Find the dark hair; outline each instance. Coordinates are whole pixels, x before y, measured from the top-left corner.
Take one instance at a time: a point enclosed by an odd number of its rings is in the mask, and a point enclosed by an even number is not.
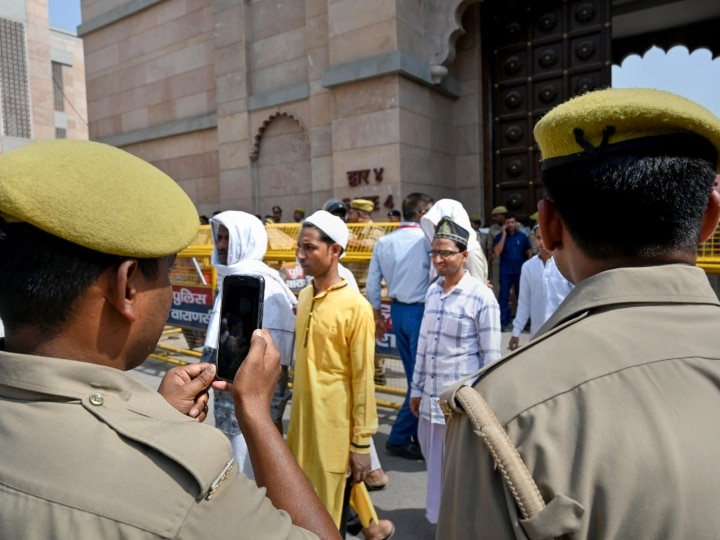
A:
[[[511,213],[506,213],[505,215],[505,219],[507,220],[511,219],[515,219],[517,222],[517,218],[515,214]]]
[[[643,156],[623,154],[608,157],[604,160],[593,163],[576,163],[544,171],[542,177],[549,195],[566,224],[570,235],[587,256],[594,259],[622,257],[654,257],[678,250],[695,254],[703,217],[715,174],[714,168],[710,162],[695,158],[668,156]],[[626,222],[616,216],[629,216],[638,224],[630,230]]]
[[[317,230],[319,234],[319,237],[322,242],[327,244],[328,246],[332,246],[333,244],[337,244],[337,242],[328,236],[325,232],[315,225],[311,223],[303,222],[302,229],[309,228],[313,228]],[[344,253],[344,248],[340,247],[341,249],[340,254]]]
[[[405,197],[402,203],[402,215],[404,221],[414,221],[426,208],[434,203],[434,199],[426,194],[418,192],[414,192]]]
[[[324,204],[323,209],[332,214],[344,219],[347,213],[347,207],[343,201],[330,199]]]
[[[0,317],[9,329],[26,325],[35,326],[44,331],[52,331],[68,321],[76,301],[107,268],[118,265],[128,258],[98,252],[56,237],[25,223],[6,223],[0,221],[3,237],[0,241]],[[149,279],[157,278],[159,270],[159,258],[136,258],[140,271]]]

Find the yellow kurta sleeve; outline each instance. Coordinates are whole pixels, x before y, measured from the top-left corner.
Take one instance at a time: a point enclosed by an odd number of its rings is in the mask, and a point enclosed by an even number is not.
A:
[[[348,319],[348,332],[349,340],[348,344],[352,375],[352,416],[353,424],[351,444],[351,451],[360,454],[367,454],[370,450],[370,438],[378,429],[377,411],[375,398],[374,377],[375,329],[372,309],[369,303],[363,297],[354,316]]]

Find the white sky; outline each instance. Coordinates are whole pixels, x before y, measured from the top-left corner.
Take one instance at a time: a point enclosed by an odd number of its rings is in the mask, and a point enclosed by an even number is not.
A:
[[[612,86],[621,88],[630,87],[642,87],[662,89],[676,93],[699,103],[720,117],[720,58],[712,59],[710,51],[706,49],[699,49],[690,54],[685,46],[675,46],[666,53],[658,47],[652,47],[642,58],[637,55],[629,55],[620,66],[612,65]]]

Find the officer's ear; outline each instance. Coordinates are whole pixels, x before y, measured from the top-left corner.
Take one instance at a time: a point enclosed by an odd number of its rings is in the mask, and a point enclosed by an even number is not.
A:
[[[108,291],[105,297],[115,308],[117,312],[129,322],[135,322],[138,317],[136,302],[137,292],[135,281],[140,272],[138,266],[137,260],[133,259],[125,259],[115,268],[109,269],[109,284]]]
[[[538,222],[540,225],[540,231],[544,246],[549,251],[553,251],[562,246],[563,233],[565,225],[553,201],[549,199],[541,199],[538,204]]]
[[[706,210],[703,216],[701,227],[700,240],[699,238],[700,243],[704,242],[709,239],[715,231],[720,220],[720,193],[713,189],[711,192]]]

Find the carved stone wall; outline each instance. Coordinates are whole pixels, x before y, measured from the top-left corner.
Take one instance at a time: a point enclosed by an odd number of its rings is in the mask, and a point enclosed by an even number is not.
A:
[[[462,24],[463,15],[468,7],[479,2],[479,0],[437,0],[425,3],[425,55],[424,59],[430,66],[438,81],[447,74],[447,67],[455,61],[457,41],[466,31]]]

